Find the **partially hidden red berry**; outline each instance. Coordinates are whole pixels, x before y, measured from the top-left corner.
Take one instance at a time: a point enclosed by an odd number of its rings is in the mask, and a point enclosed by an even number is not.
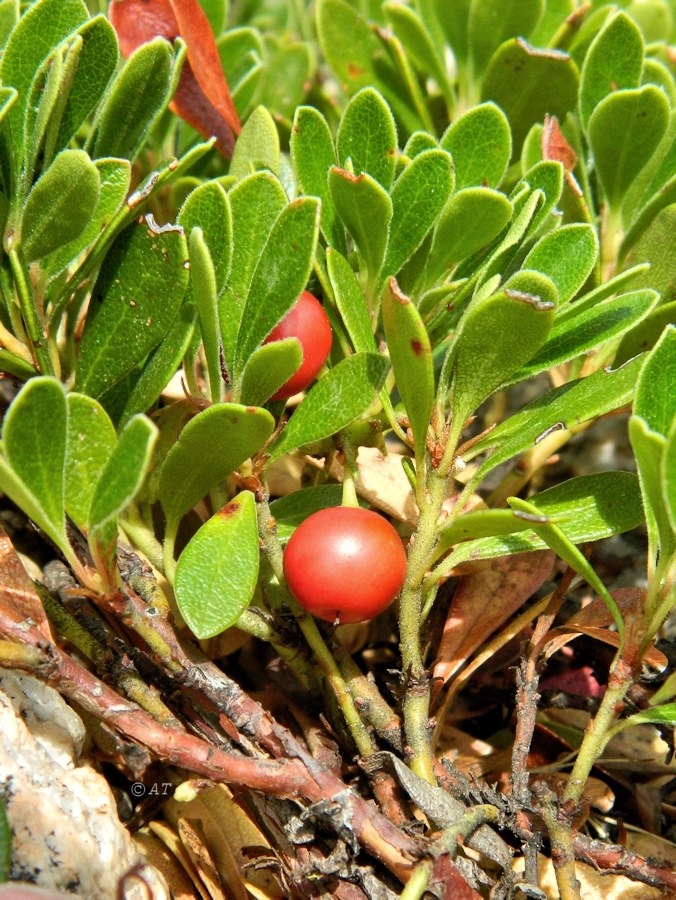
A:
[[[264,344],[290,337],[296,337],[301,344],[303,359],[300,367],[294,375],[270,398],[275,401],[287,399],[308,387],[318,374],[330,352],[332,341],[332,331],[324,309],[317,299],[307,291],[303,291],[296,303],[265,340]]]
[[[369,620],[384,611],[398,595],[404,583],[406,572],[406,554],[398,534],[390,523],[377,513],[365,509],[348,507],[333,507],[316,512],[303,521],[293,534],[284,553],[284,573],[289,588],[300,605],[314,616],[332,622],[351,623]]]

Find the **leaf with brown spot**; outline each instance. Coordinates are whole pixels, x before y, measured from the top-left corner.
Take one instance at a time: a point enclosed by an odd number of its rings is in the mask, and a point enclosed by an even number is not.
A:
[[[24,644],[53,643],[48,621],[39,596],[34,585],[6,533],[0,528],[0,632],[8,638]]]
[[[232,155],[236,135],[240,133],[241,125],[222,68],[213,33],[206,15],[197,0],[112,0],[109,9],[109,18],[117,33],[122,53],[126,58],[141,45],[159,36],[173,42],[179,36],[186,44],[187,56],[171,106],[176,113],[206,138],[215,136],[218,149],[228,158]]]
[[[445,682],[454,674],[476,649],[525,603],[550,575],[555,557],[550,551],[538,551],[516,556],[498,558],[495,566],[477,573],[464,576],[460,581],[449,610],[440,644],[433,676],[438,685]]]

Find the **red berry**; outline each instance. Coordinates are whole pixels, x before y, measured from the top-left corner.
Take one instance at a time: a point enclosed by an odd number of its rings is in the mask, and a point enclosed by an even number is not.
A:
[[[315,616],[330,622],[351,623],[369,620],[384,611],[398,595],[405,581],[407,559],[399,536],[390,523],[377,513],[365,509],[349,507],[333,507],[316,512],[303,521],[291,537],[284,554],[284,574],[290,590],[301,606]]]
[[[274,400],[284,400],[305,389],[311,384],[322,367],[331,349],[332,333],[328,319],[321,304],[310,292],[304,290],[296,303],[265,340],[264,344],[290,337],[296,337],[302,346],[303,360],[299,369],[270,399]]]

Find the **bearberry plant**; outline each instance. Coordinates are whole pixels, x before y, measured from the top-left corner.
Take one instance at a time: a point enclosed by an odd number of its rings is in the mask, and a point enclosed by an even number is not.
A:
[[[537,850],[552,856],[561,897],[579,897],[575,856],[650,884],[674,888],[666,869],[611,843],[618,834],[587,821],[591,772],[609,778],[604,749],[625,728],[653,722],[666,736],[676,722],[676,682],[657,643],[676,600],[676,345],[673,236],[676,223],[674,4],[669,0],[622,2],[446,0],[319,0],[312,4],[274,0],[37,0],[0,2],[0,363],[4,404],[0,472],[5,507],[20,510],[40,535],[40,577],[29,578],[8,535],[1,535],[0,661],[41,677],[124,742],[142,747],[164,772],[183,804],[216,782],[238,791],[239,812],[267,845],[269,895],[505,897],[537,890]],[[595,659],[596,692],[586,724],[561,724],[537,691],[548,665],[561,672],[581,639]],[[509,772],[498,786],[453,764],[453,742],[466,718],[470,734],[511,755]],[[646,550],[647,570],[619,587],[597,568],[608,538],[628,532]],[[580,475],[566,461],[612,419],[622,422],[630,461],[602,460]],[[220,867],[235,897],[262,890],[251,867]],[[472,686],[492,678],[504,698],[482,713]],[[119,778],[132,778],[121,755]]]

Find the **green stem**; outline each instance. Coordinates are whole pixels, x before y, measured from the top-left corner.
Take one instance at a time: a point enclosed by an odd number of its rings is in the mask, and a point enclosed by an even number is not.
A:
[[[176,563],[174,555],[175,544],[178,523],[168,523],[163,542],[163,562],[162,569],[169,584],[173,587],[174,583],[176,567]]]
[[[410,544],[407,577],[401,594],[399,626],[402,666],[408,685],[403,709],[405,734],[409,752],[411,769],[434,785],[432,741],[429,723],[430,689],[429,676],[424,664],[420,628],[422,608],[423,582],[437,539],[437,525],[447,490],[447,481],[435,471],[429,473],[427,492],[423,495],[421,488],[419,524]]]
[[[153,532],[142,519],[137,507],[133,505],[127,509],[124,517],[120,523],[120,526],[133,543],[145,556],[154,568],[160,572],[164,572],[163,549]]]
[[[348,688],[335,660],[322,636],[314,619],[300,606],[287,589],[285,589],[287,604],[293,614],[302,633],[339,705],[359,753],[363,758],[373,754],[376,748],[370,734],[361,718],[353,697]],[[283,551],[276,534],[269,523],[274,521],[267,499],[257,501],[257,509],[259,528],[264,550],[271,567],[281,586],[285,586],[283,567]]]
[[[547,789],[547,795],[539,808],[546,825],[552,847],[552,855],[560,900],[580,900],[580,886],[576,876],[573,836],[570,820],[560,812],[556,796]]]
[[[563,802],[579,803],[587,780],[592,769],[607,743],[609,731],[623,707],[624,698],[633,682],[633,673],[621,658],[611,671],[608,687],[595,716],[588,727],[578,752],[577,758],[563,795]]]
[[[54,376],[55,372],[50,355],[48,351],[46,338],[42,328],[39,312],[16,248],[10,248],[8,255],[25,327],[28,338],[31,342],[36,362],[42,374]]]

